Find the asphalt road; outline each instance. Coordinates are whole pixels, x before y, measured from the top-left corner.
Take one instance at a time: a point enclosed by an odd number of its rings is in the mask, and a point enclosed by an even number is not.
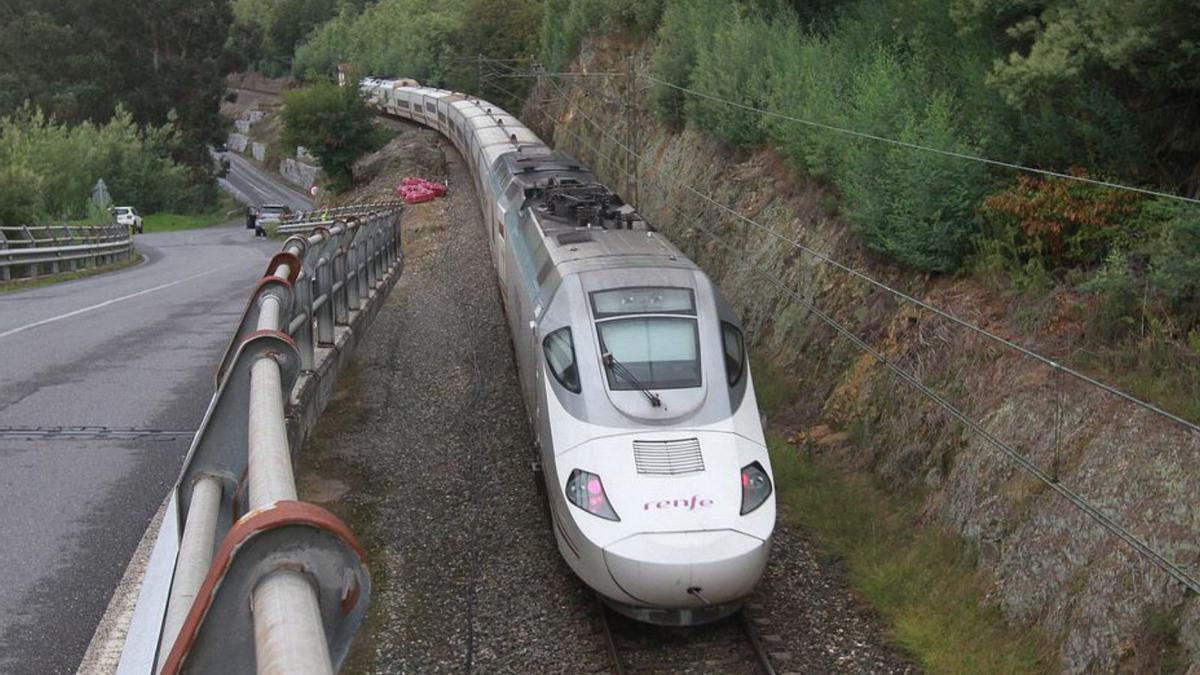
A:
[[[255,282],[279,244],[255,238],[242,222],[207,229],[139,235],[136,244],[147,260],[136,266],[90,278],[0,295],[0,576],[0,673],[67,673],[75,671],[128,561],[177,474],[190,439],[186,433],[171,440],[93,438],[89,440],[25,440],[16,429],[44,426],[192,430],[199,424],[212,392],[213,368],[227,344]],[[248,162],[234,158],[229,182],[273,202],[288,198],[296,207],[306,207],[303,197],[279,185]]]
[[[265,174],[251,161],[236,153],[228,152],[218,155],[230,161],[230,171],[221,186],[243,202],[257,205],[266,204],[284,204],[295,210],[306,210],[311,208],[311,203],[306,196]]]

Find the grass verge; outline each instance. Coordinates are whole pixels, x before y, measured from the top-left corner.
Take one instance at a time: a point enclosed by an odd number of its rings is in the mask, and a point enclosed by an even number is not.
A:
[[[1030,627],[1006,625],[997,607],[987,600],[989,574],[979,571],[972,548],[962,539],[922,522],[920,515],[921,495],[885,489],[870,474],[846,471],[808,445],[797,447],[774,432],[767,435],[782,523],[808,532],[826,551],[842,559],[850,587],[877,610],[890,627],[895,642],[929,673],[1054,673],[1056,647]],[[764,394],[760,401],[768,415],[786,414],[787,405],[798,397],[797,384],[757,359],[753,366],[756,391]]]
[[[128,260],[97,267],[91,267],[73,272],[51,275],[45,275],[30,279],[18,279],[0,283],[0,294],[22,290],[47,286],[58,283],[90,277],[118,270],[138,264],[143,260],[142,255],[135,252],[133,256]]]
[[[176,231],[201,228],[232,222],[240,217],[244,217],[244,210],[228,195],[222,193],[219,201],[216,207],[208,212],[197,214],[182,214],[162,212],[144,216],[144,233]]]
[[[776,435],[768,440],[783,522],[803,527],[828,551],[843,559],[850,585],[882,614],[891,626],[897,644],[911,654],[929,673],[1051,673],[1053,647],[1030,629],[1005,625],[997,608],[986,600],[988,581],[985,574],[978,571],[972,554],[960,539],[919,523],[917,498],[886,493],[869,476],[844,473],[830,462],[802,451]]]

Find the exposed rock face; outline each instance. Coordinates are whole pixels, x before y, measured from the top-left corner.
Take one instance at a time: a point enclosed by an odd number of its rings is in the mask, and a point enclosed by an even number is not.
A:
[[[280,161],[279,172],[284,179],[296,186],[306,190],[311,186],[315,184],[320,173],[320,168],[291,158],[285,158]]]
[[[238,133],[231,133],[227,140],[227,147],[232,151],[240,153],[244,153],[249,143],[249,139],[245,135]]]
[[[792,174],[774,152],[735,153],[691,129],[677,132],[660,127],[642,99],[635,116],[604,101],[626,101],[629,91],[621,78],[595,77],[564,81],[565,95],[545,84],[529,100],[544,102],[525,111],[524,122],[591,165],[604,180],[632,201],[631,163],[619,144],[638,146],[636,201],[640,211],[711,274],[741,314],[759,354],[792,375],[805,392],[787,423],[805,429],[819,423],[849,434],[851,443],[829,443],[826,452],[851,468],[870,471],[892,485],[923,491],[927,519],[961,535],[996,580],[992,597],[1009,620],[1035,623],[1060,644],[1059,663],[1064,673],[1141,670],[1164,641],[1179,644],[1186,670],[1200,675],[1200,602],[1170,578],[983,437],[893,373],[888,362],[934,392],[995,438],[1194,576],[1200,575],[1200,435],[913,305],[822,260],[819,253],[963,319],[1070,365],[1073,360],[1062,337],[1071,327],[1066,308],[1050,322],[1056,329],[1022,330],[1012,318],[1012,301],[972,279],[928,278],[870,254],[837,214],[836,196],[816,180]],[[581,57],[587,71],[624,72],[624,49],[593,43]],[[866,354],[822,320],[814,309],[847,329],[877,353]],[[698,198],[680,185],[689,185],[735,213]]]

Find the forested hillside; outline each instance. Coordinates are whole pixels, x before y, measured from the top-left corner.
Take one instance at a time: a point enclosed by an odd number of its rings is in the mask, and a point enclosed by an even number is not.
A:
[[[108,0],[29,0],[0,4],[0,168],[0,191],[10,218],[81,217],[88,189],[99,177],[108,181],[114,197],[152,210],[199,207],[216,197],[207,145],[222,141],[226,130],[218,112],[224,73],[236,65],[225,47],[232,15],[225,0],[199,0],[131,3]]]

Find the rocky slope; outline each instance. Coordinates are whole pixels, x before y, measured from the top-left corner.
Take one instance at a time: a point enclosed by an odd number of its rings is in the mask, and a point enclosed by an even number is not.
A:
[[[1069,349],[1088,309],[1070,296],[1048,298],[1031,320],[1029,308],[971,278],[929,278],[891,264],[867,251],[837,214],[837,197],[819,182],[793,174],[773,152],[735,153],[693,130],[673,131],[660,125],[649,110],[644,87],[630,88],[624,78],[597,75],[540,83],[524,113],[525,122],[584,160],[713,275],[742,314],[761,358],[785,374],[796,394],[787,414],[772,420],[772,428],[804,443],[821,424],[846,440],[818,446],[849,469],[868,471],[897,489],[921,491],[927,521],[959,534],[994,580],[992,598],[1011,622],[1032,622],[1059,643],[1059,667],[1066,673],[1170,671],[1200,674],[1200,601],[1185,589],[912,385],[926,386],[987,432],[1194,576],[1200,573],[1200,435],[985,337],[822,260],[823,255],[989,331],[1068,365],[1079,359]],[[588,43],[575,68],[590,72],[625,72],[630,44],[611,40]],[[644,70],[646,55],[635,46],[634,65]],[[863,342],[857,346],[831,325],[832,321]],[[897,377],[889,364],[909,375],[911,382]],[[636,161],[621,146],[636,147]]]

